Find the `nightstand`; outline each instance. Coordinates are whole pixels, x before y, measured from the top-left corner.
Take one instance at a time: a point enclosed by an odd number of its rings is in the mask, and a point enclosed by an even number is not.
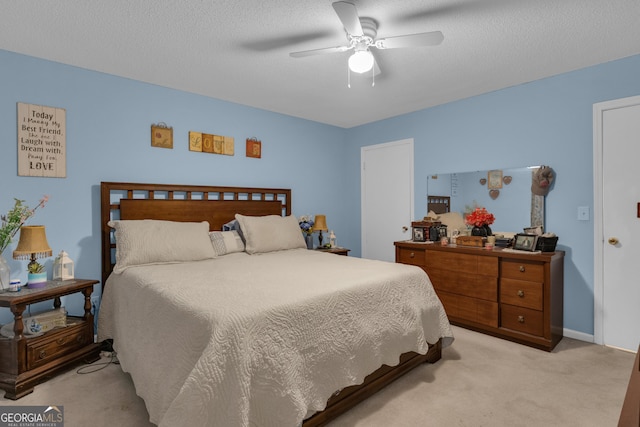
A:
[[[7,292],[0,294],[0,307],[8,307],[14,315],[14,338],[0,337],[0,388],[6,390],[5,398],[16,400],[32,392],[35,385],[45,381],[76,363],[90,363],[99,359],[100,344],[94,342],[94,323],[90,299],[96,280],[73,279],[62,281],[49,281],[44,288],[32,289],[24,287],[18,292]],[[29,304],[53,299],[53,308],[60,308],[61,304],[60,297],[79,292],[84,295],[84,315],[80,317],[67,316],[67,327],[56,328],[37,336],[24,335],[23,314]]]
[[[347,256],[350,249],[340,247],[336,247],[334,248],[317,248],[314,250],[318,251],[331,253],[341,255]]]

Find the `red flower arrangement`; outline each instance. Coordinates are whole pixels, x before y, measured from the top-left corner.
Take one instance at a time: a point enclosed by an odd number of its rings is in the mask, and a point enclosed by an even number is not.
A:
[[[479,207],[466,216],[466,223],[473,226],[480,227],[487,225],[493,224],[495,219],[494,215],[490,213],[483,207]]]

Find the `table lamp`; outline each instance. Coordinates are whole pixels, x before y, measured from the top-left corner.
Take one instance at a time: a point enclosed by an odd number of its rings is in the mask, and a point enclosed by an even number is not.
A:
[[[52,256],[52,251],[48,244],[44,226],[37,225],[35,226],[23,226],[20,230],[20,238],[17,246],[13,253],[13,259],[30,260],[29,266],[37,263],[36,259],[39,258],[48,257]]]
[[[327,231],[328,229],[326,222],[326,215],[325,215],[317,214],[319,215],[315,215],[315,222],[313,227],[313,231],[319,231],[319,237],[318,235],[319,243],[319,247],[323,247],[323,238],[322,231]]]

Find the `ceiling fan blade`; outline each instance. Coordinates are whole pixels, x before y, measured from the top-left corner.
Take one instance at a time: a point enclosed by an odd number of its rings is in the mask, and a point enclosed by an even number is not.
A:
[[[323,48],[317,49],[309,50],[294,52],[290,52],[289,56],[296,58],[317,55],[335,53],[344,52],[352,48],[345,46],[338,46],[336,47]]]
[[[413,47],[432,46],[438,45],[443,42],[444,37],[441,31],[435,31],[433,32],[419,33],[417,34],[389,37],[382,39],[376,40],[375,47],[379,49],[387,49]]]
[[[332,5],[343,25],[348,34],[355,36],[360,36],[364,35],[363,31],[357,11],[355,5],[347,2],[340,1],[338,2],[334,2]]]

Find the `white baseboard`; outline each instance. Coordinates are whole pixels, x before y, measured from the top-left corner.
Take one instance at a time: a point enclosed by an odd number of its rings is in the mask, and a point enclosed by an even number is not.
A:
[[[591,343],[595,343],[594,336],[594,335],[568,329],[564,328],[566,329],[563,329],[563,336],[574,339]]]

